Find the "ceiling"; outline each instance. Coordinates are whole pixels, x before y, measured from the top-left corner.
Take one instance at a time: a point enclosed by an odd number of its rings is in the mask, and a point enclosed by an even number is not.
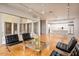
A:
[[[53,20],[58,19],[67,19],[68,13],[68,4],[66,3],[13,3],[15,4],[11,3],[7,3],[9,4],[5,4],[17,9],[18,10],[22,11],[22,12],[31,14],[32,16],[38,18],[36,17],[40,17],[44,20],[51,20],[55,19]],[[79,4],[77,3],[70,3],[69,10],[69,16],[70,18],[74,18],[79,17]]]

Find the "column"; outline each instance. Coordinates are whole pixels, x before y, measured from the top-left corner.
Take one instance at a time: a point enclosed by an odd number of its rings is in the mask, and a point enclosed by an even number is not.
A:
[[[40,21],[38,21],[38,34],[40,37]]]
[[[32,35],[34,32],[34,23],[32,21],[32,26],[31,31]]]
[[[5,29],[4,31],[5,27],[4,22],[4,17],[3,19],[2,14],[0,14],[0,44],[5,44]]]

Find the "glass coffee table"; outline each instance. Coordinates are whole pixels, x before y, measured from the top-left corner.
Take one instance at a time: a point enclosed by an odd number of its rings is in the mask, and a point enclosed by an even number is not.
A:
[[[32,50],[37,51],[39,56],[41,56],[41,54],[42,50],[46,49],[49,45],[49,43],[40,41],[39,42],[35,42],[35,40],[30,40],[32,41],[27,41],[25,45],[25,47],[31,48]]]

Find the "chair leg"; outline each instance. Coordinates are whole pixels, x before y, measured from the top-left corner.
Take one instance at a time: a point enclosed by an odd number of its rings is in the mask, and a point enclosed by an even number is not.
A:
[[[9,52],[11,51],[9,49],[7,45],[6,47]]]
[[[71,56],[71,55],[73,52],[75,48],[76,47],[74,47],[70,54],[67,55],[70,56]]]

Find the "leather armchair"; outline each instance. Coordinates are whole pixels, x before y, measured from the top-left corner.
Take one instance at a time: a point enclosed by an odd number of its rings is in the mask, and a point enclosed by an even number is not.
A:
[[[67,44],[60,42],[57,43],[56,48],[57,48],[65,52],[66,52],[70,53],[75,46],[77,42],[78,41],[74,38],[76,37],[72,37],[69,43]]]
[[[34,39],[34,37],[33,39],[30,35],[30,33],[23,33],[22,36],[24,41],[26,41]]]
[[[71,56],[79,56],[79,44],[76,44],[75,48],[74,49],[71,54]]]
[[[9,46],[17,44],[22,42],[21,40],[20,42],[17,34],[13,35],[11,35],[5,36],[6,41],[6,45]]]
[[[18,36],[16,33],[15,35],[11,35],[5,36],[6,42],[6,47],[10,53],[10,50],[8,46],[13,46],[13,45],[21,43],[23,41],[19,41]]]

